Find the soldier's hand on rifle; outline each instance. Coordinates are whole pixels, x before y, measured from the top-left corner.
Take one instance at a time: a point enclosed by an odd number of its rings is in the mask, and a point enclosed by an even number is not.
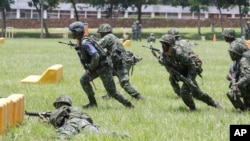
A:
[[[47,120],[45,119],[47,118],[40,113],[39,114],[39,118],[43,120]]]
[[[89,76],[91,73],[91,71],[87,69],[86,72]]]
[[[157,56],[158,62],[162,65],[164,65],[163,57],[159,56]]]
[[[232,78],[231,74],[227,74],[226,78],[229,82],[230,80],[231,82]]]

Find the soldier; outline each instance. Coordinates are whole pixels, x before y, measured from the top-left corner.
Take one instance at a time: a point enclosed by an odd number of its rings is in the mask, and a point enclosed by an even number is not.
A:
[[[141,41],[141,37],[142,27],[141,23],[137,20],[136,23],[136,28],[135,32],[136,36],[136,41]]]
[[[174,68],[178,73],[189,81],[189,84],[195,85],[196,89],[190,87],[187,83],[183,83],[180,89],[180,96],[185,104],[189,107],[190,111],[196,110],[196,107],[194,101],[192,97],[193,97],[204,102],[208,105],[217,108],[222,108],[222,107],[218,102],[213,100],[207,93],[201,91],[195,79],[197,75],[196,65],[192,58],[188,55],[188,51],[186,51],[185,47],[176,46],[174,36],[168,34],[164,34],[166,35],[163,35],[160,41],[162,45],[162,49],[163,51],[161,54],[160,59],[159,61],[165,66],[168,71],[169,67]],[[181,78],[175,74],[174,74],[177,79]],[[172,73],[171,70],[170,73]]]
[[[111,58],[113,64],[113,68],[114,74],[118,77],[121,87],[130,95],[134,98],[138,100],[142,100],[144,99],[140,93],[132,86],[129,80],[129,71],[131,67],[131,62],[127,60],[127,58],[131,58],[125,50],[119,39],[112,33],[112,29],[110,25],[105,23],[100,25],[97,32],[100,33],[101,37],[101,38],[98,42],[98,46],[99,44],[101,48],[106,49],[107,49],[106,54],[107,54],[109,58]],[[110,93],[108,91],[108,94],[102,97],[105,98],[109,98]],[[138,61],[138,57],[134,59]]]
[[[77,134],[81,132],[102,133],[106,133],[111,135],[125,137],[129,137],[126,135],[119,135],[114,132],[107,131],[107,130],[102,128],[94,123],[91,117],[86,113],[82,112],[80,108],[72,106],[72,101],[70,96],[66,95],[62,95],[57,98],[53,104],[55,108],[55,110],[51,112],[51,114],[49,118],[50,123],[55,127],[58,134],[59,139],[68,139],[73,135]],[[47,119],[41,115],[38,116],[46,121]]]
[[[138,40],[136,34],[136,30],[137,26],[136,28],[136,22],[133,22],[132,27],[131,25],[132,31],[132,39],[137,41]]]
[[[222,31],[222,35],[224,38],[224,40],[230,44],[229,49],[236,48],[234,47],[239,48],[240,48],[245,51],[248,51],[249,49],[247,45],[245,40],[240,38],[236,38],[235,30],[231,28],[227,28],[229,29],[224,29],[223,33]]]
[[[199,45],[197,43],[193,43],[188,40],[181,39],[181,37],[178,30],[174,28],[172,28],[168,30],[167,34],[173,35],[175,38],[175,43],[176,45],[183,44],[185,46],[191,47],[194,46]]]
[[[105,53],[99,46],[99,48],[94,40],[91,40],[91,38],[83,37],[84,33],[84,24],[81,22],[73,22],[73,23],[69,25],[69,29],[72,33],[73,38],[77,40],[77,44],[75,48],[77,52],[81,62],[85,70],[86,70],[82,77],[81,76],[80,82],[83,89],[87,95],[89,100],[89,104],[83,106],[83,108],[97,107],[97,103],[95,98],[95,94],[91,85],[90,82],[94,80],[95,78],[100,77],[107,92],[114,98],[125,106],[129,108],[133,108],[134,107],[132,103],[122,96],[116,89],[115,83],[113,77],[113,72],[112,67],[111,67],[109,62],[110,62]]]
[[[247,21],[247,23],[245,27],[244,26],[244,30],[245,40],[250,40],[250,21]]]
[[[190,42],[186,40],[181,40],[181,38],[178,30],[173,28],[171,29],[166,33],[173,36],[174,36],[175,40],[175,46],[184,47],[185,47],[185,49],[195,62],[197,67],[198,73],[198,75],[202,76],[201,75],[202,71],[203,71],[201,66],[202,64],[202,62],[191,48],[191,46],[192,46]],[[169,78],[170,83],[174,91],[177,95],[179,98],[180,96],[180,87],[178,82],[180,81],[174,76],[174,75],[170,73]],[[199,67],[199,71],[198,69]]]
[[[152,43],[150,42],[154,43],[156,40],[154,33],[150,33],[150,35],[147,40],[148,43]]]
[[[231,82],[230,86],[230,90],[228,91],[227,96],[235,108],[243,111],[250,108],[249,98],[247,98],[247,86],[246,88],[244,87],[249,85],[249,83],[247,79],[249,75],[249,58],[244,57],[243,54],[248,55],[247,53],[249,53],[249,49],[244,39],[238,38],[236,39],[235,35],[235,31],[233,29],[229,28],[230,29],[225,29],[222,33],[223,37],[224,35],[224,40],[230,44],[228,51],[229,51],[229,55],[231,58],[233,62],[232,66],[230,67],[230,71],[228,76],[227,74],[227,79]],[[243,103],[240,98],[240,97],[243,97]]]
[[[235,109],[238,109],[242,111],[250,110],[250,93],[249,95],[250,89],[250,51],[246,51],[241,48],[233,47],[235,48],[230,48],[229,51],[230,58],[234,61],[233,65],[230,67],[230,71],[226,78],[230,81],[231,81],[229,88],[230,88],[228,92],[227,91],[227,96],[231,102]]]

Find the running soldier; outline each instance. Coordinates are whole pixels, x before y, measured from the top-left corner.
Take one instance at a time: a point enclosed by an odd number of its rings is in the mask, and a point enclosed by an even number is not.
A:
[[[181,40],[181,38],[178,30],[173,28],[169,30],[168,30],[167,34],[174,36],[175,40],[175,46],[184,47],[186,52],[188,52],[188,55],[195,61],[196,67],[198,69],[196,69],[199,76],[201,76],[202,70],[203,72],[202,65],[202,61],[200,59],[191,48],[192,44],[189,41],[185,40]],[[179,82],[178,78],[176,78],[176,76],[170,73],[169,78],[170,83],[174,91],[177,95],[179,98],[180,96],[180,87],[178,82]]]
[[[131,61],[131,52],[126,51],[118,38],[112,33],[112,29],[110,25],[105,23],[100,25],[97,32],[100,33],[101,37],[102,38],[98,41],[98,45],[102,48],[107,50],[106,53],[107,54],[109,58],[111,58],[113,65],[113,72],[118,78],[121,86],[129,95],[138,100],[142,100],[144,99],[142,95],[132,86],[129,80],[129,71],[131,67],[133,64],[133,60],[140,60],[140,58],[136,57]],[[103,98],[108,98],[110,95],[110,93],[106,94],[108,95],[103,96]]]
[[[192,97],[193,97],[204,102],[208,105],[217,108],[222,108],[222,106],[218,102],[214,100],[206,93],[201,91],[195,79],[197,75],[197,68],[195,63],[193,59],[188,55],[188,51],[184,47],[176,46],[174,36],[168,34],[164,34],[166,35],[163,35],[160,41],[162,45],[162,48],[163,52],[162,52],[160,57],[159,58],[159,62],[166,67],[166,68],[170,73],[174,73],[175,77],[180,80],[184,82],[183,83],[180,89],[180,96],[185,104],[189,107],[190,111],[192,111],[196,110],[196,107],[194,101]]]
[[[110,95],[110,96],[114,98],[125,106],[129,108],[133,108],[134,107],[132,103],[122,96],[116,89],[115,83],[113,77],[113,71],[109,59],[103,50],[95,44],[95,41],[90,38],[86,37],[84,37],[84,24],[81,22],[73,22],[73,23],[69,25],[69,29],[72,33],[72,37],[77,40],[77,44],[75,48],[77,52],[81,62],[85,70],[86,70],[80,80],[81,85],[86,94],[87,94],[89,102],[88,104],[83,106],[83,108],[86,108],[97,107],[97,103],[95,98],[95,94],[92,85],[89,83],[95,79],[95,78],[100,77],[106,90]]]

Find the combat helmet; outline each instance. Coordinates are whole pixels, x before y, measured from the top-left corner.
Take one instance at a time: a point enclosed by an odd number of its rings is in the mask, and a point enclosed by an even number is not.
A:
[[[238,46],[232,46],[227,50],[230,52],[232,52],[240,56],[243,56],[243,53],[247,51],[244,47]]]
[[[174,28],[172,28],[168,30],[167,34],[168,34],[172,35],[176,37],[180,37],[180,35],[178,30]]]
[[[84,30],[84,24],[82,22],[76,21],[78,22],[74,22],[69,25],[69,30],[79,32],[83,32]]]
[[[98,32],[99,33],[103,33],[112,32],[112,29],[110,25],[106,23],[102,24],[99,26],[97,33]]]
[[[174,36],[169,34],[166,34],[162,36],[160,42],[163,43],[167,43],[171,45],[175,45],[175,37]]]
[[[55,108],[57,103],[61,103],[65,104],[69,106],[72,106],[72,101],[70,96],[66,95],[62,95],[58,97],[53,104]]]
[[[227,29],[224,29],[223,33],[222,31],[222,36],[230,38],[235,38],[236,37],[235,30],[231,28]]]

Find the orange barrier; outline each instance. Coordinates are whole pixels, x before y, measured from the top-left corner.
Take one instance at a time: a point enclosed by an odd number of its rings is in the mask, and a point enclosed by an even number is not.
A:
[[[6,40],[4,38],[0,38],[0,44],[4,44],[4,40]]]
[[[0,123],[0,135],[3,135],[5,130],[6,130],[7,126],[6,128],[7,118],[7,108],[6,110],[7,106],[3,97],[2,99],[1,97],[0,102],[0,120],[1,118]]]
[[[6,98],[0,98],[0,131],[0,135],[3,135],[7,128],[10,127],[14,126],[18,124],[22,123],[22,122],[24,118],[24,95],[22,94],[13,94]]]
[[[50,66],[45,72],[44,71],[42,75],[31,75],[27,77],[20,81],[23,83],[37,83],[41,84],[50,83],[56,83],[60,81],[63,77],[63,65],[59,64],[54,64],[56,65]]]
[[[127,41],[123,42],[123,46],[126,47],[130,47],[131,45],[131,40],[125,40]]]

